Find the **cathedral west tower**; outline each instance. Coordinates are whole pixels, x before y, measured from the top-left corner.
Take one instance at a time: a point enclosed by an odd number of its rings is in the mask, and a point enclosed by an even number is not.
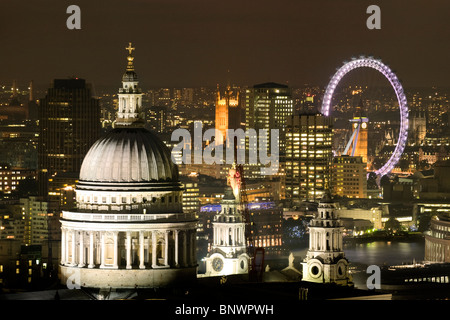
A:
[[[303,281],[323,283],[334,283],[342,285],[349,285],[348,263],[343,251],[343,227],[342,223],[338,218],[335,209],[335,205],[328,191],[319,203],[317,215],[311,221],[309,229],[309,248],[306,257],[302,263],[303,271]]]

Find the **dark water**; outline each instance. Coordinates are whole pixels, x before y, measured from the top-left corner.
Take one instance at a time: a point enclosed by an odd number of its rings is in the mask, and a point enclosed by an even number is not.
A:
[[[376,241],[368,243],[346,244],[344,247],[344,252],[347,259],[351,262],[360,263],[370,265],[395,265],[404,263],[408,264],[414,261],[422,261],[424,258],[424,249],[425,247],[423,239],[409,242],[391,241]]]
[[[349,243],[344,245],[344,253],[349,262],[368,265],[379,265],[377,266],[387,265],[408,264],[414,261],[422,261],[424,258],[424,249],[425,247],[423,238],[418,240],[402,242],[403,241],[376,241],[365,243]],[[306,256],[307,248],[292,251],[296,257],[302,259]]]

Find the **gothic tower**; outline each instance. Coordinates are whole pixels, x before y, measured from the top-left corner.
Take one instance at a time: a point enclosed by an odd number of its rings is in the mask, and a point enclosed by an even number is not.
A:
[[[240,127],[240,123],[239,92],[233,92],[229,84],[222,96],[218,86],[217,91],[215,113],[215,118],[216,140],[219,143],[223,143],[226,138],[226,131],[229,129],[236,129]],[[217,134],[220,133],[221,137]]]
[[[349,285],[348,263],[343,251],[342,231],[343,227],[335,212],[335,205],[331,198],[330,194],[326,193],[319,203],[317,215],[311,221],[309,229],[310,234],[309,249],[303,263],[303,280],[306,281],[322,283],[334,283],[342,285]]]

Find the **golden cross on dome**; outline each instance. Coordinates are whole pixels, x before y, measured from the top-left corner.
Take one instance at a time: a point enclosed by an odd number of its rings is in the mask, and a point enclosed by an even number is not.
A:
[[[124,49],[128,50],[129,54],[130,55],[131,55],[133,50],[136,50],[134,49],[136,48],[132,47],[132,43],[130,42],[129,41],[129,46],[126,48]]]

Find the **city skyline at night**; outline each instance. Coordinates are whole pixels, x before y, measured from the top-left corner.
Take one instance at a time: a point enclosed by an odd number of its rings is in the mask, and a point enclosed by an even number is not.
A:
[[[175,315],[193,312],[176,302],[216,302],[227,296],[239,301],[252,296],[256,301],[293,301],[338,299],[379,300],[449,299],[450,271],[450,86],[449,3],[442,0],[399,2],[377,1],[240,1],[172,0],[88,1],[18,0],[12,4],[0,3],[0,41],[4,44],[0,58],[0,300],[52,296],[46,299],[115,300],[166,299],[174,303]]]

